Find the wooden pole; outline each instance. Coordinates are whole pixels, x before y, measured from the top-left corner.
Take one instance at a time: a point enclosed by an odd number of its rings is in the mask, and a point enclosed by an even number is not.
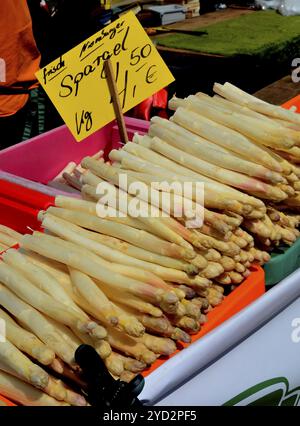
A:
[[[121,140],[123,143],[127,143],[129,141],[126,127],[122,110],[119,97],[117,88],[111,62],[110,59],[105,61],[104,66],[110,93],[112,98],[113,105],[120,134]]]

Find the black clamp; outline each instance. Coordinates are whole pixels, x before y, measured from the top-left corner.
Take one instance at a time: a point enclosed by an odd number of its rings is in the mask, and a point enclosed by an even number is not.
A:
[[[88,402],[93,406],[101,408],[119,408],[128,407],[134,408],[142,406],[142,404],[137,397],[141,392],[144,386],[144,379],[142,375],[137,375],[131,382],[127,383],[120,380],[115,380],[110,374],[101,358],[92,346],[82,344],[84,345],[79,346],[75,353],[75,359],[82,371],[82,376],[87,385],[86,392]]]

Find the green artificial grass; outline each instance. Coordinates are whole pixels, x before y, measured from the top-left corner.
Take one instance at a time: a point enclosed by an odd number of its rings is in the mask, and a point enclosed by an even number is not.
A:
[[[209,34],[197,37],[190,35],[176,34],[163,37],[158,40],[158,44],[165,47],[182,49],[195,51],[208,54],[215,54],[229,57],[242,55],[257,56],[261,58],[272,57],[276,54],[284,57],[289,58],[294,54],[300,56],[300,16],[285,17],[273,11],[259,11],[251,14],[242,16],[205,27],[199,27],[198,30],[206,30]]]

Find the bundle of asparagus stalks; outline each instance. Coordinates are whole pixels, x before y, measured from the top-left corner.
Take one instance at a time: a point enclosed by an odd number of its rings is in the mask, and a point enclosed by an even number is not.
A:
[[[212,97],[201,93],[183,99],[173,98],[168,105],[176,112],[169,121],[158,117],[152,118],[149,133],[143,137],[136,135],[132,143],[128,143],[121,151],[111,151],[110,158],[113,163],[110,170],[107,165],[100,165],[101,159],[98,154],[93,158],[84,160],[83,167],[88,171],[77,170],[74,176],[64,175],[68,183],[81,190],[88,199],[97,199],[94,189],[97,184],[106,180],[117,186],[118,174],[127,172],[129,182],[140,180],[149,185],[159,179],[168,182],[203,182],[205,186],[204,204],[205,208],[205,222],[200,235],[198,231],[189,232],[184,239],[190,243],[193,237],[205,238],[204,249],[215,249],[221,252],[221,256],[231,256],[239,263],[239,254],[234,254],[224,246],[224,242],[236,243],[242,250],[242,259],[246,259],[245,251],[251,254],[245,265],[253,258],[263,264],[268,259],[268,255],[256,250],[269,251],[282,243],[292,245],[300,234],[298,230],[300,201],[300,169],[297,165],[300,161],[300,116],[294,112],[264,102],[246,93],[227,82],[225,85],[215,84],[214,88],[216,95]],[[243,268],[238,265],[233,271],[239,273]],[[174,222],[168,225],[179,232]],[[157,207],[164,210],[163,199]],[[218,261],[217,257],[208,260]],[[226,282],[230,281],[226,273]],[[194,193],[192,199],[196,201]]]
[[[31,235],[21,236],[2,227],[0,231],[0,244],[6,247],[18,241],[21,249],[7,249],[0,264],[0,301],[8,328],[8,346],[0,356],[0,394],[5,388],[7,397],[16,380],[38,392],[42,402],[46,397],[49,404],[56,400],[63,404],[84,404],[83,397],[52,378],[51,371],[70,374],[78,369],[74,361],[74,350],[82,342],[92,345],[104,360],[112,375],[127,382],[161,356],[175,352],[177,341],[190,343],[190,335],[199,331],[206,318],[205,314],[224,299],[224,290],[233,288],[249,276],[252,262],[263,264],[270,259],[269,250],[283,242],[290,245],[298,238],[300,189],[298,161],[300,138],[300,118],[296,113],[262,102],[227,83],[215,86],[216,96],[212,97],[199,93],[184,99],[173,98],[169,108],[176,110],[170,120],[153,117],[148,135],[135,137],[121,149],[111,151],[107,163],[100,154],[83,159],[80,166],[74,165],[58,177],[81,193],[82,197],[57,196],[53,207],[39,214],[45,233],[35,232]],[[107,210],[110,214],[105,217],[99,217],[99,203],[105,203],[98,185],[105,183],[107,189],[116,189],[117,202]],[[153,197],[135,191],[134,184],[142,181],[149,189],[157,180],[169,183]],[[203,223],[191,219],[185,210],[178,216],[179,206],[184,204],[186,196],[194,210],[203,212]],[[123,202],[124,194],[129,202],[136,198],[143,215],[130,214]],[[173,182],[194,183],[193,190],[187,194],[172,186]],[[204,183],[204,200],[200,206],[196,185],[199,181]],[[20,385],[24,403],[32,401]],[[29,338],[36,343],[32,346],[26,344]],[[126,186],[122,182],[121,175],[126,176]]]
[[[227,82],[223,86],[219,84],[214,85],[215,96],[210,97],[202,93],[182,99],[173,98],[170,103],[170,108],[176,110],[167,130],[165,124],[155,118],[149,134],[154,137],[160,137],[176,148],[183,148],[182,139],[171,142],[168,131],[172,128],[185,135],[190,143],[186,143],[185,148],[188,153],[218,167],[218,174],[211,167],[206,168],[198,164],[198,171],[208,177],[242,191],[264,202],[264,206],[256,219],[250,218],[243,214],[244,220],[242,226],[254,236],[258,246],[268,250],[282,242],[289,245],[293,244],[299,235],[297,228],[299,221],[300,194],[299,169],[297,165],[300,159],[300,116],[294,112],[264,102],[246,93]]]
[[[0,394],[26,405],[87,405],[83,395],[66,386],[63,381],[57,379],[57,374],[75,379],[79,369],[74,360],[75,349],[82,343],[92,345],[102,358],[113,377],[128,381],[155,361],[160,355],[169,355],[175,351],[177,341],[190,342],[190,334],[197,332],[206,320],[204,313],[223,299],[223,288],[211,285],[209,280],[196,275],[199,267],[179,259],[178,254],[186,252],[190,258],[192,250],[163,240],[147,232],[131,227],[102,220],[96,216],[96,203],[64,197],[57,197],[56,204],[63,207],[52,207],[39,215],[46,233],[37,232],[24,236],[2,226],[3,233],[14,235],[13,240],[22,248],[5,250],[0,263],[0,318],[6,322],[6,342],[0,344]],[[138,245],[126,243],[110,235],[115,228],[123,232],[124,240],[128,237],[136,241],[138,233],[157,246],[154,251],[143,250],[141,241]],[[166,256],[168,251],[178,253],[177,257]],[[154,253],[161,250],[164,254]]]

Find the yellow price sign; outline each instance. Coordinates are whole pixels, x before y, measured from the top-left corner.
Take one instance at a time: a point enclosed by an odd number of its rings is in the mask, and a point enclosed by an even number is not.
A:
[[[129,12],[42,69],[37,74],[38,79],[77,141],[81,141],[88,136],[115,119],[113,104],[106,78],[104,63],[110,58],[112,64],[121,105],[124,113],[172,82],[174,78],[141,25],[133,13]]]

